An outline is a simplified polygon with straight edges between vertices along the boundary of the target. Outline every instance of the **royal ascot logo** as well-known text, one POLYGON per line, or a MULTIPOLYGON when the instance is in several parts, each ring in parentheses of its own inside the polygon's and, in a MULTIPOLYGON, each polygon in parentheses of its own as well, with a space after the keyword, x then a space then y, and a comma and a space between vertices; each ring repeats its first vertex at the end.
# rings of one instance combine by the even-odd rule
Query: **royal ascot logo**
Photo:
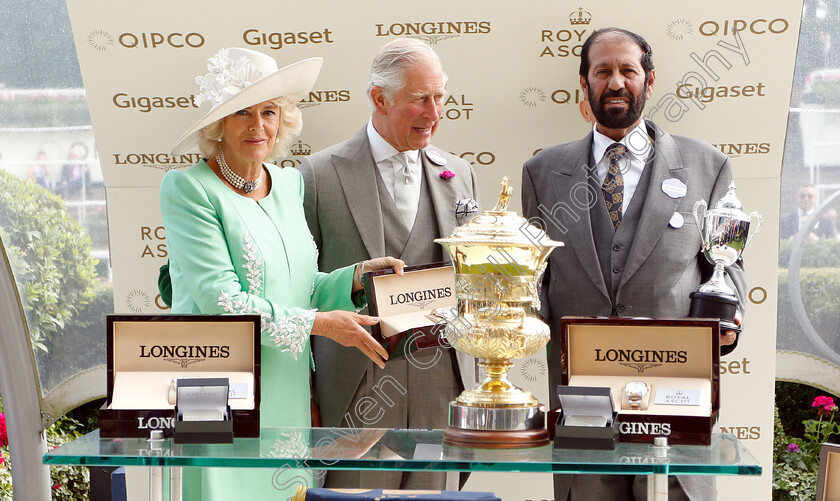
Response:
POLYGON ((100 51, 104 51, 113 46, 115 43, 114 37, 108 32, 101 30, 96 30, 88 34, 87 42, 89 46, 94 49, 100 51))
POLYGON ((151 297, 145 292, 139 289, 132 289, 127 295, 125 299, 125 304, 129 311, 136 313, 142 313, 151 305, 151 297))
POLYGON ((293 156, 307 156, 311 154, 311 146, 305 143, 300 140, 296 141, 298 142, 291 146, 290 151, 293 156))
POLYGON ((157 358, 178 365, 182 368, 186 368, 191 365, 211 359, 228 358, 230 349, 228 345, 140 345, 139 358, 157 358))
POLYGON ((132 96, 126 93, 121 93, 113 94, 112 101, 113 105, 118 108, 144 113, 148 113, 155 110, 168 109, 175 109, 200 108, 194 102, 194 95, 184 96, 132 96))
POLYGON ((519 100, 524 106, 535 107, 541 103, 550 102, 560 105, 571 104, 578 104, 586 99, 585 93, 580 89, 555 89, 549 93, 541 88, 532 86, 524 89, 519 93, 519 100))
POLYGON ((575 11, 570 14, 569 19, 571 25, 576 26, 589 25, 592 19, 591 12, 585 11, 582 7, 575 11))
POLYGON ((443 105, 442 116, 449 120, 457 120, 462 119, 469 120, 474 109, 474 103, 468 101, 464 94, 457 96, 449 94, 445 99, 443 105))
POLYGON ((333 32, 327 28, 315 31, 285 32, 266 32, 256 29, 248 29, 243 32, 242 37, 245 44, 252 46, 263 46, 275 50, 280 50, 291 45, 301 45, 320 44, 325 43, 330 44, 334 43, 333 32))
POLYGON ((124 48, 132 49, 183 48, 199 48, 205 45, 205 39, 203 35, 197 32, 185 33, 181 32, 161 33, 157 32, 123 33, 116 37, 104 30, 95 30, 88 34, 88 45, 95 50, 103 51, 115 45, 115 41, 124 48))
POLYGON ((457 156, 463 159, 473 166, 478 165, 486 166, 494 163, 496 159, 496 155, 492 152, 486 151, 477 152, 467 151, 459 154, 453 152, 452 154, 457 156))
POLYGON ((629 349, 595 349, 594 362, 605 362, 614 363, 635 369, 639 373, 643 373, 648 369, 666 364, 685 364, 687 361, 687 352, 683 350, 651 350, 629 349))
POLYGON ((112 154, 115 166, 139 166, 160 169, 167 171, 172 169, 189 167, 197 163, 201 160, 201 154, 196 153, 172 156, 166 153, 120 153, 112 154))
POLYGON ((401 304, 405 304, 416 307, 421 310, 438 299, 452 297, 452 292, 451 287, 443 287, 432 289, 420 290, 389 295, 390 305, 392 306, 401 304))
POLYGON ((704 21, 699 25, 698 30, 699 34, 703 36, 726 36, 738 33, 751 33, 755 35, 776 35, 781 34, 787 31, 790 25, 789 21, 783 18, 778 18, 770 20, 762 18, 757 19, 709 20, 704 21))
POLYGON ((395 23, 389 25, 381 24, 375 24, 375 36, 379 37, 386 36, 394 36, 420 39, 430 44, 435 44, 444 40, 464 35, 485 35, 491 33, 491 21, 437 21, 435 22, 417 22, 395 23))
POLYGON ((686 37, 694 33, 694 24, 690 21, 682 18, 671 21, 666 28, 666 35, 673 40, 682 40, 686 37))
POLYGON ((592 22, 592 16, 590 12, 585 10, 581 7, 575 11, 571 12, 569 16, 569 22, 570 28, 556 29, 544 29, 540 30, 540 40, 542 47, 539 56, 540 58, 547 57, 553 58, 558 57, 564 58, 569 56, 580 57, 581 50, 588 31, 587 26, 592 22))
POLYGON ((152 257, 161 258, 167 258, 168 254, 166 248, 165 229, 163 226, 152 227, 142 226, 140 228, 141 241, 144 246, 140 256, 142 258, 152 257))
POLYGON ((349 90, 343 89, 345 90, 324 90, 312 91, 302 100, 298 106, 302 109, 327 103, 347 102, 351 100, 350 94, 349 90))
POLYGON ((711 144, 717 149, 731 158, 736 158, 742 155, 761 155, 768 154, 771 150, 769 142, 749 142, 747 143, 725 143, 711 144))
POLYGON ((521 377, 530 382, 534 382, 544 377, 547 370, 545 362, 537 358, 527 358, 521 365, 520 370, 521 377))

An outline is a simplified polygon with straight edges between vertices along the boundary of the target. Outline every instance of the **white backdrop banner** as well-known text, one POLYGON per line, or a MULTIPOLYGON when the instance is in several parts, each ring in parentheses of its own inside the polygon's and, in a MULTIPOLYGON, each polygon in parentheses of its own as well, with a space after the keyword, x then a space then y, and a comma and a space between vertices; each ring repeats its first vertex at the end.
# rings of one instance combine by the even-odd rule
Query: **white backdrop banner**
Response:
MULTIPOLYGON (((270 53, 281 66, 315 55, 326 60, 313 92, 301 104, 305 123, 302 136, 281 166, 296 167, 304 156, 345 139, 365 125, 371 109, 364 93, 373 56, 385 42, 404 35, 426 40, 439 54, 450 77, 442 122, 433 143, 470 161, 478 173, 484 207, 493 206, 501 177, 506 174, 518 191, 522 163, 542 147, 583 137, 590 127, 580 115, 579 56, 583 41, 595 29, 617 25, 642 34, 653 47, 657 79, 645 113, 668 132, 702 138, 732 158, 739 195, 747 212, 758 210, 766 223, 745 253, 750 291, 740 348, 722 360, 722 397, 720 431, 734 433, 765 467, 761 478, 723 478, 718 481, 721 500, 770 499, 772 460, 779 182, 802 1, 710 0, 702 3, 604 0, 575 3, 538 0, 510 3, 432 0, 417 10, 394 2, 366 1, 357 2, 254 0, 246 8, 194 0, 103 3, 67 0, 106 186, 116 312, 166 312, 157 294, 157 270, 167 257, 156 192, 166 170, 190 167, 200 158, 197 154, 172 156, 168 153, 175 140, 204 112, 193 104, 196 76, 205 73, 206 59, 223 47, 242 46, 270 53)), ((475 474, 466 488, 495 491, 506 500, 547 500, 553 497, 549 475, 510 476, 475 474)), ((512 377, 547 402, 548 391, 544 357, 519 361, 512 377)), ((512 209, 520 209, 518 192, 512 209)))

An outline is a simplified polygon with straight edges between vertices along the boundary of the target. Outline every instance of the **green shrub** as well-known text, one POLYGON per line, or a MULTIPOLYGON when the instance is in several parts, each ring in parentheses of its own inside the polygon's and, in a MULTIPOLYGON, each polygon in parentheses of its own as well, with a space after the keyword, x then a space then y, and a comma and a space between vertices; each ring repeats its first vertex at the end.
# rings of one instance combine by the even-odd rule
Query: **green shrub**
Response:
MULTIPOLYGON (((840 335, 838 328, 840 317, 840 268, 801 268, 800 274, 801 297, 805 311, 811 324, 827 344, 834 347, 840 347, 840 335)), ((797 345, 792 341, 805 335, 796 319, 791 302, 788 287, 788 269, 780 269, 778 282, 777 345, 785 349, 797 345)))
POLYGON ((33 182, 22 179, 0 170, 0 234, 15 272, 15 277, 24 307, 33 346, 43 350, 48 349, 44 340, 60 331, 79 308, 89 302, 93 294, 96 260, 90 256, 90 239, 76 221, 69 216, 61 199, 33 182))
MULTIPOLYGON (((69 412, 50 427, 47 431, 47 443, 49 448, 57 447, 94 430, 98 427, 98 409, 102 403, 102 399, 84 405, 69 412)), ((75 501, 88 499, 90 486, 88 467, 62 465, 50 467, 52 500, 75 501)), ((0 443, 0 500, 12 500, 11 462, 8 447, 0 443)), ((3 403, 0 397, 0 414, 3 414, 3 403)))
MULTIPOLYGON (((829 239, 831 240, 822 239, 816 242, 808 241, 804 243, 800 266, 804 268, 816 268, 835 267, 840 268, 840 240, 829 239)), ((781 240, 779 250, 779 268, 788 268, 794 242, 794 240, 781 240)))

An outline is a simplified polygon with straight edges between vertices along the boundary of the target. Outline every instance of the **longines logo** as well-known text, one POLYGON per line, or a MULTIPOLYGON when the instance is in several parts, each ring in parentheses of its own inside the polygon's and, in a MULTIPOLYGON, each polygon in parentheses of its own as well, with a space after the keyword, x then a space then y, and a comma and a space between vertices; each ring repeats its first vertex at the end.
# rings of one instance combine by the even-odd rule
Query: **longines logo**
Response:
POLYGON ((202 362, 209 358, 229 358, 229 346, 225 345, 205 345, 201 346, 193 345, 151 345, 153 346, 140 345, 139 358, 158 358, 171 363, 177 364, 184 368, 195 363, 202 362))
POLYGON ((754 142, 748 143, 720 143, 711 145, 727 155, 731 158, 735 158, 744 155, 757 155, 768 154, 770 151, 770 142, 764 142, 760 143, 754 142))
POLYGON ((389 295, 390 305, 407 304, 422 309, 436 300, 442 298, 452 297, 451 287, 440 288, 414 291, 389 295))
POLYGON ((344 102, 350 101, 350 90, 320 90, 318 91, 311 91, 307 97, 300 101, 299 108, 305 108, 319 105, 323 103, 344 102))
POLYGON ((619 425, 619 433, 626 435, 657 435, 659 436, 671 434, 671 423, 633 422, 621 422, 619 425))
POLYGON ((762 18, 745 20, 744 19, 724 20, 709 20, 705 21, 699 25, 698 32, 704 36, 725 36, 739 32, 748 32, 757 35, 774 35, 784 33, 789 27, 789 22, 783 18, 778 18, 770 20, 762 18))
POLYGON ((454 95, 448 95, 443 104, 444 108, 442 113, 444 117, 450 120, 457 120, 462 118, 468 120, 470 119, 471 112, 474 111, 474 103, 468 101, 463 93, 458 98, 454 95))
POLYGON ((184 108, 200 108, 194 102, 194 95, 186 96, 131 96, 125 93, 116 93, 112 98, 113 104, 118 108, 140 111, 142 113, 148 113, 154 110, 163 109, 184 108))
POLYGON ((643 373, 647 369, 665 364, 683 364, 687 362, 687 352, 683 350, 656 350, 606 349, 608 350, 595 349, 594 362, 612 362, 636 369, 639 373, 643 373))
POLYGON ((540 35, 540 40, 543 45, 539 57, 567 57, 572 56, 579 57, 582 49, 583 42, 588 32, 586 28, 592 21, 592 14, 581 7, 575 11, 571 12, 569 16, 569 23, 572 29, 562 29, 556 30, 542 29, 540 35))
POLYGON ((436 22, 416 22, 396 23, 388 25, 382 24, 374 24, 376 36, 398 36, 421 39, 430 44, 435 44, 443 40, 464 35, 482 35, 491 33, 491 21, 438 21, 436 22))
POLYGON ((148 418, 138 417, 138 429, 169 429, 174 428, 175 421, 175 417, 157 417, 153 416, 148 418))
POLYGON ((298 32, 264 32, 257 29, 248 29, 243 32, 242 37, 243 41, 248 45, 255 46, 266 46, 271 49, 278 50, 290 45, 302 45, 328 43, 335 43, 332 38, 333 32, 326 27, 322 30, 308 32, 304 31, 298 32))
POLYGON ((686 37, 694 32, 694 26, 691 21, 684 19, 676 19, 667 24, 666 33, 669 38, 676 40, 682 40, 686 37))
POLYGON ((541 88, 537 87, 527 87, 520 92, 519 99, 522 104, 529 107, 535 107, 539 104, 545 102, 551 102, 555 104, 577 104, 586 99, 585 94, 582 89, 558 89, 554 90, 549 93, 541 88))
MULTIPOLYGON (((197 32, 186 33, 178 32, 164 33, 152 32, 131 33, 127 32, 119 35, 116 39, 121 47, 132 49, 180 48, 200 48, 206 43, 203 35, 197 32)), ((103 51, 115 45, 115 37, 109 32, 102 30, 95 30, 88 34, 88 45, 94 49, 103 51)))
POLYGON ((173 156, 166 153, 117 153, 112 155, 115 165, 119 166, 124 165, 138 166, 162 169, 166 171, 176 168, 188 167, 198 163, 201 159, 201 155, 197 153, 173 156))

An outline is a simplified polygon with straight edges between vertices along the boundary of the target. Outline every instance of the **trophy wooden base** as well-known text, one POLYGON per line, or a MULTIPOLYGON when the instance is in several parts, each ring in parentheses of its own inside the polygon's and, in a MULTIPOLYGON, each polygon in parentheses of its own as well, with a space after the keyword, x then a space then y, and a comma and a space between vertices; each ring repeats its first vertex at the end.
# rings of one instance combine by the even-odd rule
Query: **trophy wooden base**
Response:
POLYGON ((512 449, 539 447, 549 444, 549 431, 545 428, 532 430, 508 431, 468 430, 450 426, 445 429, 443 444, 452 446, 491 449, 512 449))

